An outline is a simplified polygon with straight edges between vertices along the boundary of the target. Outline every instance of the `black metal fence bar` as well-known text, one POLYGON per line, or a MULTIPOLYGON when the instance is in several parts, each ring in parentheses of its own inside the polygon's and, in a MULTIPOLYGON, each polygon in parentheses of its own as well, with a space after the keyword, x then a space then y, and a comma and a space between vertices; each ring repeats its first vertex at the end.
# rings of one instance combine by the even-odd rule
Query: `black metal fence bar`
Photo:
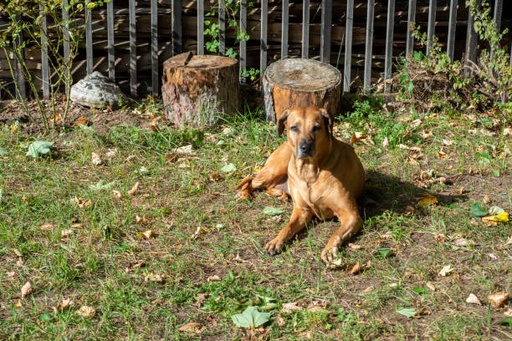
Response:
MULTIPOLYGON (((68 31, 64 25, 63 30, 64 39, 63 44, 63 57, 67 64, 70 60, 70 53, 71 55, 70 46, 70 41, 71 37, 68 31)), ((69 15, 67 10, 68 4, 68 0, 62 0, 62 19, 65 26, 69 19, 69 15)), ((71 74, 71 70, 68 66, 64 72, 65 74, 64 76, 66 80, 65 83, 65 92, 69 94, 69 88, 70 84, 69 84, 68 80, 71 80, 72 75, 71 74)))
POLYGON ((182 15, 181 17, 182 9, 182 5, 181 0, 172 0, 172 5, 171 9, 172 15, 171 21, 172 43, 172 54, 175 55, 181 53, 183 49, 182 22, 182 15))

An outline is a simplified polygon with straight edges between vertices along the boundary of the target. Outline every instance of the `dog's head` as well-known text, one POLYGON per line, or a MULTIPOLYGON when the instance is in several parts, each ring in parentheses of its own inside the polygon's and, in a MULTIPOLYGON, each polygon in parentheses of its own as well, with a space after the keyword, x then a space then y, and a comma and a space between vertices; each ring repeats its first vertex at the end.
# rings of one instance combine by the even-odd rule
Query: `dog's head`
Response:
POLYGON ((324 108, 308 107, 296 107, 284 111, 278 122, 278 131, 281 135, 285 129, 285 127, 289 143, 292 145, 295 156, 300 159, 307 158, 311 158, 316 156, 319 146, 328 143, 332 137, 332 119, 328 112, 324 108))

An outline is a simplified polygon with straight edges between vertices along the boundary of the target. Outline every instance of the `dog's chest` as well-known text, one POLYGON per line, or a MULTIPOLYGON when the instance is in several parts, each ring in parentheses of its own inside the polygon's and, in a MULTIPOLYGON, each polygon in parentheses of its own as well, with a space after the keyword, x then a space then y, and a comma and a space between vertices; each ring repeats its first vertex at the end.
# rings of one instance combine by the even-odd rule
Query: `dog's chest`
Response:
POLYGON ((306 206, 314 212, 318 217, 327 219, 332 217, 333 213, 331 209, 327 204, 326 198, 330 190, 321 184, 318 180, 311 182, 305 181, 299 178, 297 178, 292 180, 290 186, 292 197, 296 205, 302 206, 306 206))

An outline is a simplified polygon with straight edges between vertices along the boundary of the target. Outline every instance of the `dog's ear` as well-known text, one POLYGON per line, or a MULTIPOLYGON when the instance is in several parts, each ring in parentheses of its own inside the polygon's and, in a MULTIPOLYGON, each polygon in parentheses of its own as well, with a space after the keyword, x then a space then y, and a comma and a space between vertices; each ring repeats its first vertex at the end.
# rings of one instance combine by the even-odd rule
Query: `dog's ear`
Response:
POLYGON ((324 108, 321 108, 319 109, 321 114, 324 119, 325 124, 327 128, 329 135, 332 135, 333 133, 333 125, 334 123, 328 111, 324 108))
POLYGON ((289 115, 289 109, 285 109, 281 114, 281 115, 278 120, 278 134, 279 136, 283 133, 285 128, 285 124, 289 115))

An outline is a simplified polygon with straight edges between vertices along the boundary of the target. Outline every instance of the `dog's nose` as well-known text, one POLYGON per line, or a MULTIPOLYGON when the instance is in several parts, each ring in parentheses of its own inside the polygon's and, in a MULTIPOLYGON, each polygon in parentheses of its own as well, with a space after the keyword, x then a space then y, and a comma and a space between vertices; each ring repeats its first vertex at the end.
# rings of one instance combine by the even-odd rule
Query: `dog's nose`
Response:
POLYGON ((313 141, 305 139, 304 139, 300 142, 297 153, 297 157, 301 158, 313 156, 314 152, 314 145, 313 141))

